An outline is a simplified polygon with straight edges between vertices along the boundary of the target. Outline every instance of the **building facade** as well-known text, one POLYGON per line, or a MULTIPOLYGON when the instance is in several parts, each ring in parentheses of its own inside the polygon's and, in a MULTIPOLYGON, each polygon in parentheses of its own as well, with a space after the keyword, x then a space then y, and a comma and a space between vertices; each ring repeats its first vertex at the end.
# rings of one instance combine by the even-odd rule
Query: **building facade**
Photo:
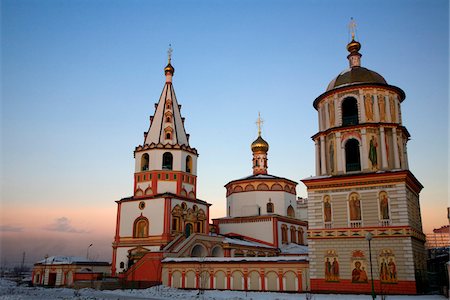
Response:
POLYGON ((309 246, 311 287, 313 291, 371 292, 371 265, 376 293, 404 293, 413 294, 420 290, 425 277, 426 260, 419 202, 419 193, 423 187, 408 168, 407 143, 410 136, 402 121, 401 104, 405 99, 405 93, 399 88, 388 84, 381 75, 361 66, 360 43, 353 39, 347 46, 349 67, 330 82, 326 91, 314 100, 314 108, 318 111, 319 131, 312 138, 315 144, 316 160, 316 176, 302 180, 307 187, 308 201, 309 246), (366 237, 369 232, 372 237, 370 250, 366 237))

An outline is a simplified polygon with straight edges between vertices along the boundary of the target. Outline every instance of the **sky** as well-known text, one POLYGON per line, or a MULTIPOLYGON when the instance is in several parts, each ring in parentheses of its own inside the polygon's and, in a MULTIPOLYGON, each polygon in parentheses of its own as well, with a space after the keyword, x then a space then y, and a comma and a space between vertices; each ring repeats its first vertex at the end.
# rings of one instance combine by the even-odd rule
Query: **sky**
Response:
POLYGON ((262 135, 269 144, 269 173, 298 181, 297 195, 306 198, 306 188, 299 180, 315 174, 314 145, 310 137, 318 132, 318 116, 312 105, 315 98, 324 92, 329 82, 348 66, 346 45, 349 41, 348 25, 352 16, 357 24, 357 38, 361 43, 362 65, 381 74, 389 84, 402 88, 407 95, 402 107, 403 123, 411 134, 408 151, 410 169, 424 186, 420 199, 424 232, 447 224, 446 209, 448 205, 449 21, 449 3, 445 0, 315 1, 219 0, 214 1, 64 0, 2 0, 1 5, 1 159, 0 264, 19 263, 26 252, 26 262, 33 263, 46 255, 72 255, 111 260, 117 200, 132 195, 134 165, 133 149, 141 144, 165 81, 163 70, 167 62, 168 44, 174 49, 172 59, 175 72, 173 81, 191 145, 199 151, 197 197, 212 204, 211 218, 225 216, 225 183, 252 173, 250 144, 257 136, 256 120, 259 112, 264 120, 262 135))

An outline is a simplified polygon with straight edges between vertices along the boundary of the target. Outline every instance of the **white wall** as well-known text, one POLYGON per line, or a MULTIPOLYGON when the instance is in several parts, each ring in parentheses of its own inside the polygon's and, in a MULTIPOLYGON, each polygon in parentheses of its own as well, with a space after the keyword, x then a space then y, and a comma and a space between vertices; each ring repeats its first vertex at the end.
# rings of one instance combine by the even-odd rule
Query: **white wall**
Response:
POLYGON ((274 213, 285 216, 287 215, 287 208, 291 204, 295 211, 296 205, 296 196, 292 194, 282 191, 250 191, 248 192, 242 192, 234 193, 227 197, 227 204, 231 205, 231 217, 236 217, 257 215, 257 206, 261 207, 261 215, 267 215, 266 206, 269 201, 269 197, 274 205, 274 213))
POLYGON ((163 233, 164 219, 164 199, 151 199, 149 200, 142 200, 146 204, 144 209, 142 210, 139 209, 139 205, 140 201, 136 201, 122 202, 121 207, 120 226, 120 230, 119 235, 122 237, 131 237, 133 234, 133 226, 135 219, 139 217, 141 214, 149 220, 149 235, 160 235, 163 233))
POLYGON ((225 223, 219 225, 221 235, 222 234, 231 233, 235 233, 254 238, 263 241, 270 243, 274 243, 273 236, 273 224, 272 219, 268 221, 255 222, 239 223, 225 223))

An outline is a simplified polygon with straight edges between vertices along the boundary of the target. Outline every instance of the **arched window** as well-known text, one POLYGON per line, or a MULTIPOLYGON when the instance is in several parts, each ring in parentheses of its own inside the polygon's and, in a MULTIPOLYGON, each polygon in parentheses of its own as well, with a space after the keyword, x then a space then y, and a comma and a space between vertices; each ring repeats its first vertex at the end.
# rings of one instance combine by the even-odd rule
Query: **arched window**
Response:
POLYGON ((170 132, 167 132, 165 136, 165 139, 172 139, 171 134, 170 132))
POLYGON ((168 170, 172 170, 173 166, 173 157, 171 153, 169 152, 165 152, 163 155, 162 169, 168 170))
POLYGON ((192 249, 191 253, 191 257, 205 257, 207 255, 207 251, 205 247, 203 245, 197 244, 192 249))
POLYGON ((296 230, 297 229, 293 226, 291 226, 290 229, 290 235, 291 243, 297 243, 296 230))
POLYGON ((149 154, 146 153, 142 155, 141 160, 141 171, 147 171, 149 168, 149 154))
POLYGON ((287 232, 288 228, 287 227, 284 223, 281 227, 281 231, 282 241, 283 244, 288 243, 288 239, 287 232))
POLYGON ((274 205, 270 200, 269 198, 269 201, 266 206, 267 213, 274 213, 274 205))
POLYGON ((342 125, 345 126, 352 125, 356 125, 359 123, 358 118, 358 108, 357 101, 356 99, 352 97, 347 97, 342 103, 342 125))
POLYGON ((361 169, 360 154, 359 145, 359 141, 355 139, 350 139, 346 142, 345 147, 346 168, 346 172, 356 171, 360 171, 361 169))
POLYGON ((290 217, 295 217, 295 212, 294 208, 290 205, 289 206, 287 209, 287 216, 290 217))
POLYGON ((188 155, 186 158, 186 171, 187 173, 191 173, 192 171, 192 160, 191 156, 188 155))
POLYGON ((303 245, 304 245, 304 231, 302 227, 300 227, 298 231, 298 244, 303 245))
POLYGON ((148 237, 149 227, 149 223, 147 218, 143 217, 140 217, 135 220, 134 224, 133 237, 136 238, 141 238, 148 237))

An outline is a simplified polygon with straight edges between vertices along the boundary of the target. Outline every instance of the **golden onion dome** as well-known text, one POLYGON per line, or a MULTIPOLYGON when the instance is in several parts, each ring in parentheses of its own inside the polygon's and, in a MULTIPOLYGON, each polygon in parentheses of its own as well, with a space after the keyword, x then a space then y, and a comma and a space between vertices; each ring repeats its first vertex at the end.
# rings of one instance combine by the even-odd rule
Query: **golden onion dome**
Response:
POLYGON ((164 70, 165 74, 170 73, 173 75, 174 73, 174 69, 170 62, 169 62, 165 68, 164 70))
POLYGON ((352 40, 347 46, 347 50, 351 53, 355 53, 358 52, 361 48, 361 44, 353 39, 352 40))
POLYGON ((258 136, 258 138, 251 144, 251 148, 252 152, 268 152, 269 148, 269 144, 260 136, 258 136))

